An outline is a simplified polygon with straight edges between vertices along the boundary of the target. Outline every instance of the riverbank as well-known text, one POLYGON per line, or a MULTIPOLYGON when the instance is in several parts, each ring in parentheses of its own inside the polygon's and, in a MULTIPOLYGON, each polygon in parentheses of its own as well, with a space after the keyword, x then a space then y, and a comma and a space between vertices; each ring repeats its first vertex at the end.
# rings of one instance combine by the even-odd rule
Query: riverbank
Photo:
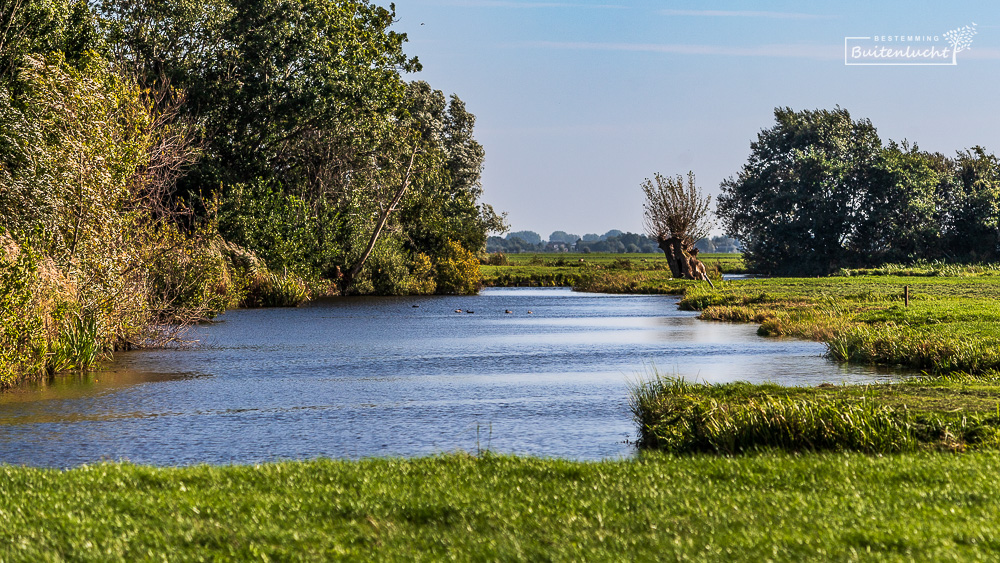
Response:
POLYGON ((481 266, 486 285, 571 285, 578 291, 607 293, 666 294, 682 295, 681 308, 699 312, 702 320, 758 323, 761 336, 789 336, 824 342, 832 359, 875 365, 899 366, 939 373, 962 371, 973 373, 1000 369, 1000 269, 995 265, 942 265, 892 266, 863 270, 843 270, 840 276, 817 278, 753 278, 722 282, 721 275, 745 272, 739 255, 707 255, 705 261, 715 278, 715 288, 701 282, 673 279, 663 259, 619 257, 601 254, 592 259, 569 255, 565 258, 549 259, 539 255, 516 255, 507 266, 481 266), (728 262, 717 261, 716 256, 728 257, 728 262))
POLYGON ((923 370, 925 377, 894 384, 806 388, 743 384, 701 385, 655 374, 633 390, 633 409, 640 427, 640 446, 676 452, 713 452, 730 454, 769 448, 802 451, 831 449, 882 453, 923 450, 960 451, 1000 447, 1000 279, 996 267, 980 265, 893 267, 862 271, 846 271, 835 277, 750 279, 718 283, 715 288, 686 282, 680 307, 699 312, 702 320, 757 323, 760 336, 805 338, 825 343, 828 357, 843 362, 923 370))
POLYGON ((956 269, 948 275, 859 275, 819 278, 785 278, 751 279, 721 284, 715 289, 696 285, 686 289, 681 307, 701 312, 700 319, 759 323, 759 334, 767 336, 791 336, 826 342, 831 357, 837 360, 871 364, 904 366, 939 373, 958 371, 977 373, 1000 368, 1000 276, 997 271, 970 267, 956 269))
POLYGON ((737 457, 649 455, 637 460, 588 463, 488 455, 341 462, 325 460, 245 466, 166 468, 103 464, 63 471, 0 467, 0 554, 10 560, 135 560, 168 553, 178 559, 416 559, 619 560, 623 559, 844 560, 860 557, 918 560, 986 560, 997 550, 1000 522, 982 516, 1000 510, 993 484, 1000 478, 1000 453, 979 453, 959 456, 914 454, 874 457, 856 454, 774 455, 737 457))
POLYGON ((796 452, 832 450, 884 454, 921 451, 959 452, 1000 448, 1000 373, 992 372, 975 376, 960 374, 915 378, 892 384, 848 385, 825 384, 817 387, 786 387, 773 384, 728 383, 714 385, 688 382, 678 378, 655 374, 632 388, 631 407, 639 427, 638 447, 678 453, 709 453, 729 455, 776 449, 796 452))

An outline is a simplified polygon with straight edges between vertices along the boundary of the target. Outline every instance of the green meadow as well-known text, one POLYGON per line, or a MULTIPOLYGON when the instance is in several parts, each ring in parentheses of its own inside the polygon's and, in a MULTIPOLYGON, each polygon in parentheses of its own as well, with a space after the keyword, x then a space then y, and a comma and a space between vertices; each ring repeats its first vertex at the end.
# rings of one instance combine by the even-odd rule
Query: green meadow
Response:
POLYGON ((40 561, 200 560, 507 560, 586 561, 627 560, 796 561, 806 560, 971 561, 992 559, 1000 544, 1000 497, 994 487, 1000 476, 1000 454, 991 452, 950 455, 919 453, 878 456, 849 453, 794 455, 776 452, 740 457, 648 454, 633 460, 582 462, 489 455, 453 455, 415 459, 379 459, 356 462, 323 460, 220 467, 155 468, 105 463, 65 471, 0 467, 0 559, 40 561))
MULTIPOLYGON (((572 253, 522 253, 523 254, 491 255, 480 268, 484 285, 498 287, 523 286, 560 286, 582 288, 600 284, 605 292, 658 293, 677 292, 683 287, 683 283, 675 283, 662 254, 572 253), (611 287, 615 280, 621 280, 627 287, 617 289, 611 287)), ((709 271, 718 275, 745 273, 745 268, 741 254, 700 254, 709 271)))

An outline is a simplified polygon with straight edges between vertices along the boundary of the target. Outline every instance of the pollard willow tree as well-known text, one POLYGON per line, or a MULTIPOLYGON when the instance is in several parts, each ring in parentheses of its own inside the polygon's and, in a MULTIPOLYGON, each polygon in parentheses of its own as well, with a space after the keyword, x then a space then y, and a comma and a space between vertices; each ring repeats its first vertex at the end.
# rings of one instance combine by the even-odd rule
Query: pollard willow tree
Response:
POLYGON ((713 224, 710 218, 710 210, 711 196, 703 196, 695 181, 694 172, 688 172, 686 181, 680 174, 672 178, 656 173, 651 181, 648 177, 641 185, 646 198, 644 205, 644 221, 647 235, 657 241, 659 248, 663 250, 674 278, 695 279, 690 266, 690 253, 698 240, 707 236, 713 224))

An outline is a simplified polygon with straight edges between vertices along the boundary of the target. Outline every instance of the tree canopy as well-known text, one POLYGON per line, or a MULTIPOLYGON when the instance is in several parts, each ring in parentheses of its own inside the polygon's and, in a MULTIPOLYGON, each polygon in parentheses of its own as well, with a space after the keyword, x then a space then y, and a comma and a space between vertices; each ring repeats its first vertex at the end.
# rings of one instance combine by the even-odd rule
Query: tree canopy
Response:
POLYGON ((843 267, 869 266, 892 261, 910 261, 922 259, 994 259, 997 255, 998 168, 996 158, 978 146, 953 158, 925 152, 906 142, 882 142, 869 119, 853 120, 846 109, 794 111, 788 108, 775 109, 775 126, 762 131, 751 145, 751 155, 737 176, 723 181, 717 209, 727 234, 741 241, 749 267, 759 272, 781 274, 826 274, 843 267))
POLYGON ((203 156, 178 183, 178 198, 207 211, 210 197, 221 198, 221 233, 283 267, 293 267, 304 275, 332 278, 351 291, 375 291, 368 277, 390 276, 396 281, 376 284, 391 292, 410 291, 428 284, 403 282, 418 270, 430 275, 423 262, 450 253, 451 241, 474 253, 483 250, 488 232, 504 230, 503 218, 481 202, 480 178, 485 152, 472 136, 475 118, 458 96, 447 98, 424 82, 406 82, 402 75, 422 69, 418 59, 403 52, 406 34, 395 31, 395 6, 383 7, 364 0, 291 0, 283 2, 256 0, 103 0, 100 9, 115 57, 128 62, 145 83, 183 91, 182 114, 199 130, 203 156), (361 277, 342 275, 360 271, 370 259, 375 261, 361 277))

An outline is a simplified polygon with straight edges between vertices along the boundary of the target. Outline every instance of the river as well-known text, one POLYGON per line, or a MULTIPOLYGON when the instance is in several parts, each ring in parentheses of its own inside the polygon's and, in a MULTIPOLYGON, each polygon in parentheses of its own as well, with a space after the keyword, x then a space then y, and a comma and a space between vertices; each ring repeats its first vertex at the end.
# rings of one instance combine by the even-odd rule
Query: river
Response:
POLYGON ((822 343, 757 337, 755 325, 699 321, 696 313, 679 311, 675 297, 576 293, 564 288, 501 288, 484 290, 480 295, 391 298, 341 298, 319 301, 297 309, 233 310, 214 323, 197 326, 187 336, 197 342, 182 350, 151 350, 120 353, 97 372, 23 385, 0 396, 0 462, 63 468, 107 459, 162 465, 249 463, 285 459, 415 456, 462 450, 474 453, 481 450, 576 459, 618 458, 632 455, 635 430, 628 407, 628 385, 655 369, 701 381, 771 381, 788 385, 873 381, 889 377, 870 368, 840 365, 824 358, 822 343))

